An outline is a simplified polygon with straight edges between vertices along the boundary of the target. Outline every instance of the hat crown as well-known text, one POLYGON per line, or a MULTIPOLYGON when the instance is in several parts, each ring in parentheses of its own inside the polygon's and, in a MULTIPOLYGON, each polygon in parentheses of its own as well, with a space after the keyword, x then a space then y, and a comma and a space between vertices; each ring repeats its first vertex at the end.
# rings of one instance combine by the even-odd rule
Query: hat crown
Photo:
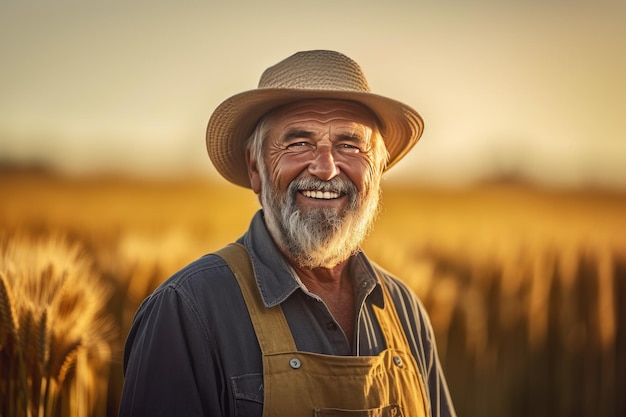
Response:
POLYGON ((276 88, 322 90, 349 91, 365 93, 369 93, 370 89, 364 74, 359 65, 348 57, 335 51, 319 50, 297 52, 296 53, 264 71, 259 82, 258 88, 276 88))

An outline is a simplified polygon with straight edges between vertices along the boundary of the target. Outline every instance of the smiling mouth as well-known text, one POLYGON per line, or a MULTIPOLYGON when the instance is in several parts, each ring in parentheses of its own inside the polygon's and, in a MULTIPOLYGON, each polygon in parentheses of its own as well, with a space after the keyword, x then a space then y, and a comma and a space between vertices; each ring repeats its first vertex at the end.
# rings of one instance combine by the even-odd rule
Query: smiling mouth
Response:
POLYGON ((336 192, 322 191, 303 190, 302 193, 305 197, 316 199, 317 199, 329 200, 338 198, 342 195, 341 194, 336 192))

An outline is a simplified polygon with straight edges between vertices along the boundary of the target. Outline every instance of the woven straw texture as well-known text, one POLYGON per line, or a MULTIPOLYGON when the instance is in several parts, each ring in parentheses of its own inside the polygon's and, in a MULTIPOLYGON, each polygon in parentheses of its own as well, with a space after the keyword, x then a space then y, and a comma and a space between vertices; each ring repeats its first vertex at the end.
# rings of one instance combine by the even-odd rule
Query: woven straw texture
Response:
POLYGON ((316 50, 296 53, 266 70, 262 75, 257 89, 244 92, 231 97, 220 104, 212 114, 207 128, 206 141, 208 153, 215 167, 222 176, 237 185, 250 188, 245 159, 245 144, 260 119, 271 110, 286 104, 308 99, 327 98, 355 101, 369 107, 378 118, 381 130, 390 157, 386 170, 403 157, 418 141, 423 131, 423 121, 419 114, 412 108, 398 101, 371 93, 366 79, 359 65, 347 56, 334 51, 316 50))

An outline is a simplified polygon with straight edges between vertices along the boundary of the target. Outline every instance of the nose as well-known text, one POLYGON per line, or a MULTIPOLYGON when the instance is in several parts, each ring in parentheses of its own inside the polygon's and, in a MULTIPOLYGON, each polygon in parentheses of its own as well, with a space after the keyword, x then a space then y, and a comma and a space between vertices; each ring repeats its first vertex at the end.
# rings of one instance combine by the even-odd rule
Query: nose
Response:
POLYGON ((308 169, 309 173, 317 177, 322 180, 327 181, 339 175, 339 169, 337 166, 330 146, 321 146, 316 149, 315 156, 309 165, 308 169))

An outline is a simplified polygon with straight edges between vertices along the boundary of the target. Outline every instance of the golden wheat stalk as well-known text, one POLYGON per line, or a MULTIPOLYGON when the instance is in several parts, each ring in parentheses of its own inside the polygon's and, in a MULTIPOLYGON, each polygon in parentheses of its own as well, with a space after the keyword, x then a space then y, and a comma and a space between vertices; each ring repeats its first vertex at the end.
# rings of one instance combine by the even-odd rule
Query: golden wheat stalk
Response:
POLYGON ((5 405, 0 411, 7 415, 16 415, 20 409, 26 412, 29 403, 28 394, 28 385, 25 374, 23 353, 20 342, 19 333, 19 323, 14 300, 8 278, 4 272, 0 270, 0 354, 10 365, 4 366, 0 374, 6 382, 7 388, 5 405))
POLYGON ((17 327, 15 305, 8 280, 4 272, 0 270, 0 351, 9 343, 17 338, 17 327))
POLYGON ((58 235, 45 236, 38 239, 21 235, 0 242, 0 318, 2 325, 0 332, 0 353, 5 357, 17 358, 19 364, 1 372, 7 380, 7 391, 11 393, 11 398, 0 410, 0 415, 45 417, 58 414, 58 410, 65 410, 61 415, 76 415, 75 409, 92 413, 96 400, 93 378, 106 385, 102 379, 111 355, 103 357, 103 352, 110 352, 113 325, 105 314, 110 290, 95 272, 91 260, 78 244, 58 235), (76 398, 85 402, 78 404, 76 398))

